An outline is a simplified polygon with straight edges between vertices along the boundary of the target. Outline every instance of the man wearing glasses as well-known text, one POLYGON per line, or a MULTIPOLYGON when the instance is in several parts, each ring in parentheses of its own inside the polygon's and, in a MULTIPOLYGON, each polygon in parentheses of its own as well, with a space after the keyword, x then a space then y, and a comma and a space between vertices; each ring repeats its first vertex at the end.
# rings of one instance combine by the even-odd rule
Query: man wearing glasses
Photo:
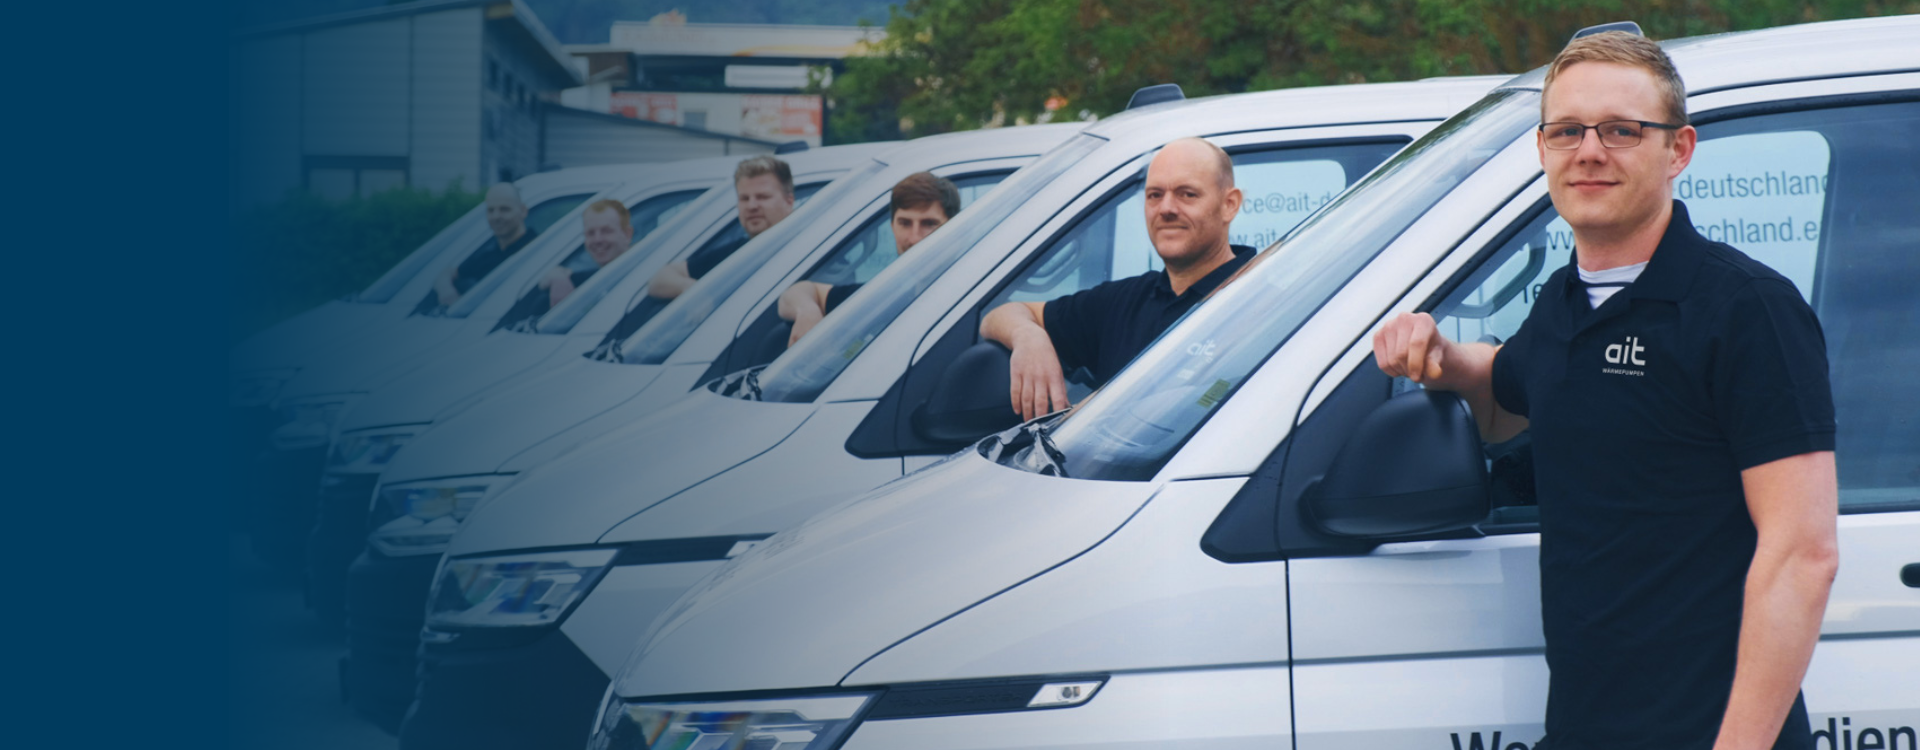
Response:
POLYGON ((1682 82, 1662 49, 1638 35, 1610 32, 1576 39, 1548 66, 1538 150, 1553 204, 1575 233, 1575 262, 1550 276, 1525 323, 1504 346, 1448 342, 1425 313, 1400 315, 1375 334, 1375 356, 1382 371, 1465 396, 1489 441, 1532 431, 1541 521, 1541 608, 1550 676, 1546 728, 1552 750, 1592 748, 1812 748, 1812 737, 1799 687, 1814 648, 1837 561, 1833 409, 1822 329, 1792 282, 1734 249, 1700 236, 1670 186, 1691 160, 1698 135, 1687 123, 1682 82))

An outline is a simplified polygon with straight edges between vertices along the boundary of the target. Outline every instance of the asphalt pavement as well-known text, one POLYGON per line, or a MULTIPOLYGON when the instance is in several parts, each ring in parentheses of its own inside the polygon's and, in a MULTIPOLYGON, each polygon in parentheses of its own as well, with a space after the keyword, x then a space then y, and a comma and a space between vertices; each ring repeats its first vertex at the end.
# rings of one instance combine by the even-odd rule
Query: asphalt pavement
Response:
POLYGON ((298 579, 267 567, 248 550, 245 537, 235 535, 229 538, 229 715, 231 719, 229 747, 239 750, 397 750, 397 740, 357 715, 341 700, 337 664, 345 649, 344 633, 320 623, 305 607, 298 579))

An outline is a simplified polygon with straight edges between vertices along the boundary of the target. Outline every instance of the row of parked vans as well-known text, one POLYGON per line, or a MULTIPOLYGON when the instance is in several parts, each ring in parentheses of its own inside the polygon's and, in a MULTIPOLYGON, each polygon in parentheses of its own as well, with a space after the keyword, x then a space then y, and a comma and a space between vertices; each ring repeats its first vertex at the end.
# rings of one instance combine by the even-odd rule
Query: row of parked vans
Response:
MULTIPOLYGON (((1537 513, 1486 455, 1463 407, 1388 378, 1371 364, 1370 332, 1399 312, 1429 311, 1454 340, 1501 340, 1518 328, 1546 276, 1569 261, 1572 237, 1549 203, 1535 144, 1542 72, 1522 75, 1319 88, 1141 103, 1100 122, 1009 128, 789 153, 801 206, 666 305, 647 301, 646 281, 670 262, 739 238, 728 159, 550 173, 517 183, 541 235, 441 315, 419 314, 434 277, 485 241, 479 213, 456 222, 360 295, 313 310, 235 350, 234 416, 254 490, 240 509, 262 553, 301 558, 316 611, 345 618, 350 645, 340 673, 348 699, 411 747, 721 748, 1526 747, 1540 736, 1547 684, 1538 606, 1537 513), (1161 144, 1194 135, 1225 148, 1247 199, 1231 234, 1266 251, 1097 392, 1074 388, 1075 409, 1020 424, 1007 405, 1006 353, 978 336, 981 314, 1009 300, 1044 300, 1158 267, 1141 222, 1143 166, 1161 144), (500 317, 548 269, 582 252, 578 212, 590 196, 632 206, 635 246, 534 322, 501 328, 500 317), (888 221, 889 188, 920 170, 953 179, 966 201, 959 215, 896 261, 888 221), (773 305, 799 280, 866 284, 793 347, 773 305), (1383 472, 1382 456, 1427 468, 1383 472), (1450 440, 1410 443, 1409 426, 1450 440)), ((1842 563, 1805 691, 1822 748, 1916 748, 1920 689, 1920 305, 1920 18, 1898 16, 1669 41, 1702 142, 1678 189, 1696 223, 1788 275, 1816 308, 1826 332, 1839 425, 1842 563)))

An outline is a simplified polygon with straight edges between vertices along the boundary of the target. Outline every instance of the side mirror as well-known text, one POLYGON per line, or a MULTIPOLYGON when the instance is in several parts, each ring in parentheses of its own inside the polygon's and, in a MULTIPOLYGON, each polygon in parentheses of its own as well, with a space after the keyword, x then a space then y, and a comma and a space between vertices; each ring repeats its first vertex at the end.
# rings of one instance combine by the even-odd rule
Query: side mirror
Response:
POLYGON ((1490 512, 1489 477, 1476 424, 1465 402, 1457 394, 1420 390, 1399 395, 1380 405, 1361 422, 1321 478, 1305 491, 1303 508, 1311 523, 1328 534, 1351 537, 1400 537, 1444 532, 1468 527, 1485 519, 1490 512))
POLYGON ((1010 351, 998 343, 990 341, 976 344, 965 350, 944 369, 929 397, 911 413, 910 420, 914 433, 923 440, 960 447, 1021 423, 1018 415, 1012 408, 1010 398, 1010 351))

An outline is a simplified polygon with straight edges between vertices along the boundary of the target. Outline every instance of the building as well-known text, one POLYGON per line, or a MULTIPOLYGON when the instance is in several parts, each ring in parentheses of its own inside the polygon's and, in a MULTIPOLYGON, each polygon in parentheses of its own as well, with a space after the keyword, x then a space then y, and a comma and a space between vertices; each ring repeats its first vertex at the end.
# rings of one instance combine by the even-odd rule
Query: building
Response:
POLYGON ((480 189, 483 185, 557 167, 772 152, 775 142, 564 109, 558 105, 560 91, 582 85, 583 64, 565 51, 521 0, 420 0, 246 29, 233 36, 232 99, 233 186, 236 206, 278 199, 299 187, 330 197, 363 195, 398 186, 480 189))
POLYGON ((830 26, 718 24, 690 24, 670 19, 645 22, 615 21, 606 45, 568 45, 567 51, 586 62, 586 85, 563 93, 562 100, 569 106, 686 128, 780 142, 801 141, 813 146, 822 145, 827 114, 823 97, 805 92, 815 70, 827 81, 842 68, 844 58, 860 54, 883 33, 879 29, 830 26))

